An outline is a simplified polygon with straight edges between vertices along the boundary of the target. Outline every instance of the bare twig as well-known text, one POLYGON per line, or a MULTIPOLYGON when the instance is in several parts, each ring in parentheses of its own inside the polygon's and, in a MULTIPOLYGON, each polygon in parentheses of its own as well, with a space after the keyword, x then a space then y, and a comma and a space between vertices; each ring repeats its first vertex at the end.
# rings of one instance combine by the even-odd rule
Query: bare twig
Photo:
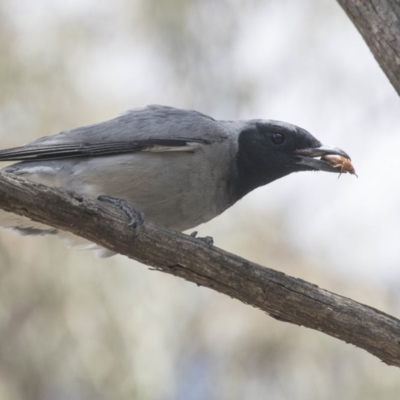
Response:
POLYGON ((315 285, 256 264, 235 256, 215 247, 209 248, 202 242, 192 237, 145 222, 138 238, 133 240, 134 234, 133 229, 126 226, 127 222, 126 216, 120 210, 108 205, 65 190, 49 188, 6 173, 0 173, 0 208, 10 211, 79 235, 96 243, 167 273, 181 277, 197 284, 211 288, 262 310, 277 319, 315 329, 366 350, 388 364, 400 366, 400 321, 375 309, 322 289, 315 285))

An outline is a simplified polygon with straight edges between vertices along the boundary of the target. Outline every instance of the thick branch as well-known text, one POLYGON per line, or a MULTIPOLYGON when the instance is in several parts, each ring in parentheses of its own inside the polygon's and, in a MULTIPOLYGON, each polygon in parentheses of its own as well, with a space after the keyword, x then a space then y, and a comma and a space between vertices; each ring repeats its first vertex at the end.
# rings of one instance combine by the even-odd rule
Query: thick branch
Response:
POLYGON ((214 247, 210 249, 204 243, 187 235, 165 229, 146 222, 143 226, 138 238, 133 241, 133 229, 126 226, 127 220, 124 214, 112 206, 63 190, 59 190, 33 183, 12 175, 0 173, 0 208, 20 214, 61 229, 67 230, 117 252, 165 272, 184 278, 199 285, 205 286, 261 309, 274 318, 315 329, 366 350, 388 364, 400 366, 400 321, 377 310, 322 289, 312 284, 245 260, 214 247))
POLYGON ((400 2, 397 0, 337 0, 361 34, 383 70, 400 96, 400 2))

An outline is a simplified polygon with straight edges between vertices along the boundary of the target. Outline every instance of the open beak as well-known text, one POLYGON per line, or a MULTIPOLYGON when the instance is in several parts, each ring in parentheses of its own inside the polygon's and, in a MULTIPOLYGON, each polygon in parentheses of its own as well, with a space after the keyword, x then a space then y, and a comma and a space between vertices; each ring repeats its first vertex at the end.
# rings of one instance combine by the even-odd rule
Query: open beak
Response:
POLYGON ((309 148, 297 150, 294 151, 294 155, 296 155, 298 159, 297 163, 303 165, 311 167, 317 170, 320 170, 328 172, 332 172, 339 173, 338 169, 334 167, 330 164, 322 159, 317 158, 328 155, 337 155, 345 158, 346 159, 351 160, 348 154, 339 148, 326 145, 322 145, 315 148, 309 148))

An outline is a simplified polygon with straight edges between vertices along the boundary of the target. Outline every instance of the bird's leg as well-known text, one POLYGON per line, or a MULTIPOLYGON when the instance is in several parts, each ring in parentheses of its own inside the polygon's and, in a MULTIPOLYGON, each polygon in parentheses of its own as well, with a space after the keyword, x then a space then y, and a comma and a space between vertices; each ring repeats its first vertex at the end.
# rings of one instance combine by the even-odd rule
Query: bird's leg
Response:
POLYGON ((213 238, 209 236, 204 237, 200 238, 202 237, 197 238, 197 231, 193 231, 190 235, 192 237, 202 241, 207 244, 207 246, 211 248, 213 246, 214 242, 213 238))
POLYGON ((103 195, 97 196, 97 200, 109 203, 117 207, 123 211, 127 215, 129 219, 128 226, 133 226, 135 229, 135 235, 138 236, 141 227, 144 221, 144 214, 141 212, 136 210, 125 201, 126 200, 103 195))

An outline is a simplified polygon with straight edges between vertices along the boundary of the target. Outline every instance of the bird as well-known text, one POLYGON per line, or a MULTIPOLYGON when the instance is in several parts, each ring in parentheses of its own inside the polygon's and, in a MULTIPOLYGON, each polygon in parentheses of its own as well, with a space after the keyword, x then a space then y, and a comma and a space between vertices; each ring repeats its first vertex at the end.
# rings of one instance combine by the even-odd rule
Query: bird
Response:
MULTIPOLYGON (((217 120, 198 111, 159 105, 150 105, 130 110, 110 120, 69 130, 43 137, 21 146, 0 151, 0 161, 18 161, 0 170, 49 186, 65 188, 91 197, 128 205, 129 209, 143 213, 146 220, 177 231, 186 231, 213 219, 255 189, 295 172, 312 171, 341 172, 320 157, 335 155, 351 159, 341 148, 324 145, 306 130, 290 123, 265 119, 239 120, 217 120)), ((97 245, 52 227, 0 209, 0 227, 13 229, 23 235, 35 235, 58 234, 76 245, 99 250, 99 256, 113 255, 97 245)))

